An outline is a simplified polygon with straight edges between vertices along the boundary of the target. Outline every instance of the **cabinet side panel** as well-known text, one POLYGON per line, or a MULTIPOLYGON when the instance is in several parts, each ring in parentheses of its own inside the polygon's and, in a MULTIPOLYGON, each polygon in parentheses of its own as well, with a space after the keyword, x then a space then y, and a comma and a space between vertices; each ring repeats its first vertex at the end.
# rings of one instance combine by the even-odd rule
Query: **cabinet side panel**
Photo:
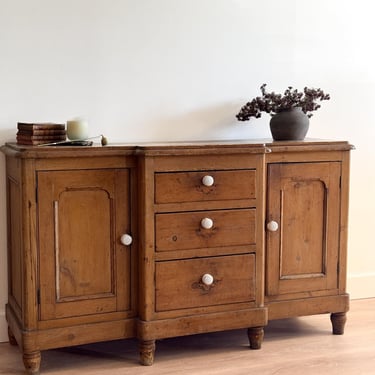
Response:
POLYGON ((340 214, 340 243, 339 266, 339 287, 340 293, 346 293, 347 267, 347 257, 348 235, 349 194, 350 170, 350 152, 343 152, 343 156, 341 176, 341 191, 340 214))
POLYGON ((21 219, 22 221, 21 208, 21 191, 19 183, 15 180, 9 177, 7 178, 8 199, 8 250, 8 259, 10 275, 9 276, 9 294, 17 305, 12 307, 22 308, 22 277, 23 273, 22 240, 22 226, 21 219))

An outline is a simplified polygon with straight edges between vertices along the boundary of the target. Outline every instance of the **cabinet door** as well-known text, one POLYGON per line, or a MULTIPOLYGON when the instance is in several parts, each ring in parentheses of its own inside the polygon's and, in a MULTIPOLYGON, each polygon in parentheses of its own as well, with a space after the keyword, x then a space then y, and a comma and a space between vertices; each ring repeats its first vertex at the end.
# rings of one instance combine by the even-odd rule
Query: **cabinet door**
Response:
POLYGON ((319 162, 317 163, 302 163, 270 164, 268 168, 267 223, 274 222, 274 226, 267 229, 267 254, 266 295, 271 296, 279 296, 287 298, 287 294, 305 293, 316 292, 315 296, 338 288, 339 223, 340 217, 340 186, 341 164, 337 162, 319 162))
POLYGON ((121 244, 120 239, 121 235, 130 231, 129 170, 70 170, 68 171, 38 171, 38 211, 40 279, 40 320, 46 320, 92 314, 98 314, 129 310, 131 306, 131 271, 131 248, 121 244))

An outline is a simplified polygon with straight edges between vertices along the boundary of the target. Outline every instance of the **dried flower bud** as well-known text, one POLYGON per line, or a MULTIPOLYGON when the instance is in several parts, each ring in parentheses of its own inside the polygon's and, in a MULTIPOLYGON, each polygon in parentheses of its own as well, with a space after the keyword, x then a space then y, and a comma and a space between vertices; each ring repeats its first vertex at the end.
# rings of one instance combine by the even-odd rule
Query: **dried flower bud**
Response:
POLYGON ((316 101, 330 100, 330 95, 323 92, 320 88, 316 89, 304 87, 303 92, 300 92, 296 89, 290 86, 285 90, 283 95, 274 92, 268 93, 266 90, 266 84, 263 84, 260 88, 262 95, 255 98, 244 105, 236 116, 239 121, 246 121, 253 117, 257 118, 261 117, 261 112, 269 113, 272 117, 276 113, 298 107, 310 118, 313 114, 311 112, 320 108, 320 104, 317 104, 316 101))

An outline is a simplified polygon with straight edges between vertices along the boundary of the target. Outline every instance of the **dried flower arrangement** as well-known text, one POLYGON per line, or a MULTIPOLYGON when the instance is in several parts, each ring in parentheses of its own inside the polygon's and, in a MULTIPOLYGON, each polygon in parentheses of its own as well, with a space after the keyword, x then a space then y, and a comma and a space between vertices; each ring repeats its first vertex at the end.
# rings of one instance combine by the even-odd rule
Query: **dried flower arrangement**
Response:
POLYGON ((318 89, 309 88, 305 87, 302 93, 292 87, 288 87, 283 94, 277 94, 273 92, 269 93, 266 90, 266 84, 263 84, 260 88, 262 95, 253 99, 244 105, 236 116, 239 121, 246 121, 253 117, 257 118, 261 117, 261 112, 265 112, 273 116, 277 113, 293 109, 294 108, 300 108, 309 118, 312 116, 312 112, 322 107, 316 101, 330 100, 329 94, 325 94, 320 88, 318 89))

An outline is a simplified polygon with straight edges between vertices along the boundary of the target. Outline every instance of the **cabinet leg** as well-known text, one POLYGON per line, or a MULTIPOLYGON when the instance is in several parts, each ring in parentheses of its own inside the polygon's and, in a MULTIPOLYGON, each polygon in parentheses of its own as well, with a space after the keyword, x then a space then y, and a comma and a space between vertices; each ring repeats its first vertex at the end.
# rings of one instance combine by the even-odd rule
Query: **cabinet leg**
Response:
POLYGON ((28 374, 33 375, 38 375, 40 372, 41 352, 39 351, 34 351, 36 352, 24 353, 23 354, 23 360, 25 368, 28 374))
POLYGON ((17 342, 15 337, 10 327, 8 325, 8 337, 10 345, 14 345, 13 346, 17 345, 17 342))
POLYGON ((251 350, 252 349, 260 349, 261 347, 264 336, 264 332, 263 327, 253 327, 248 329, 248 336, 251 350))
POLYGON ((330 318, 332 325, 332 333, 336 335, 340 335, 344 334, 344 329, 347 318, 347 317, 345 312, 341 313, 332 313, 330 317, 330 318))
POLYGON ((154 361, 155 349, 155 340, 141 340, 139 345, 140 353, 140 363, 145 366, 150 366, 152 365, 154 361))

